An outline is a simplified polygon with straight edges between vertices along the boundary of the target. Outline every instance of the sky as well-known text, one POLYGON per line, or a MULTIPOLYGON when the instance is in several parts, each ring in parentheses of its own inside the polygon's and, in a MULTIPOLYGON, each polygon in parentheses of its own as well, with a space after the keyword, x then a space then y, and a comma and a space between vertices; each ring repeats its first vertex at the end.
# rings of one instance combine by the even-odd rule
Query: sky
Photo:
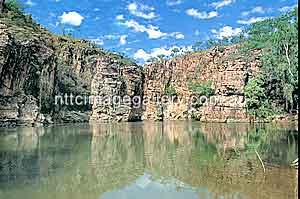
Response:
POLYGON ((277 16, 284 12, 288 11, 297 5, 297 0, 260 0, 256 1, 252 0, 21 0, 25 7, 25 12, 32 14, 34 19, 52 32, 59 34, 63 34, 63 31, 71 33, 75 37, 92 41, 107 50, 120 52, 142 63, 151 58, 163 54, 167 56, 171 54, 171 50, 176 47, 180 47, 184 50, 191 50, 191 46, 198 41, 204 41, 210 39, 221 39, 239 34, 244 28, 252 23, 271 17, 277 16))

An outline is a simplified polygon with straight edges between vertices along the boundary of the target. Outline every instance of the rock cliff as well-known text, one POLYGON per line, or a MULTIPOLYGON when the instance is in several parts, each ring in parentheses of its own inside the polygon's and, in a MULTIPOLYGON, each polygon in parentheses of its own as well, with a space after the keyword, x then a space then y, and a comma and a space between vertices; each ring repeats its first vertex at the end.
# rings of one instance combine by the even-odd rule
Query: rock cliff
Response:
POLYGON ((235 120, 242 121, 249 121, 245 106, 244 87, 250 76, 258 72, 260 52, 254 50, 251 59, 246 60, 237 53, 237 46, 230 46, 222 48, 216 48, 201 52, 184 55, 167 61, 163 60, 141 67, 119 55, 107 52, 87 41, 69 38, 52 34, 36 23, 28 16, 8 12, 0 15, 0 126, 60 122, 116 121, 158 120, 195 119, 203 121, 210 121, 227 122, 235 120), (55 104, 55 96, 61 96, 65 94, 72 94, 76 96, 94 96, 106 98, 121 97, 121 101, 114 105, 112 101, 105 103, 96 100, 89 104, 81 105, 55 104), (191 89, 190 84, 204 84, 210 81, 213 92, 209 97, 214 101, 209 103, 191 103, 191 97, 199 98, 200 94, 191 89), (161 97, 167 95, 172 98, 174 103, 165 103, 154 101, 153 97, 161 97), (147 98, 147 102, 136 107, 132 100, 133 96, 139 96, 141 100, 147 98), (125 103, 124 96, 130 97, 129 102, 125 103), (173 88, 173 94, 168 93, 169 88, 173 88))
POLYGON ((91 88, 92 96, 96 96, 100 100, 94 99, 93 102, 91 120, 96 121, 135 121, 141 119, 142 107, 138 106, 135 107, 131 100, 136 96, 142 96, 144 78, 143 77, 142 69, 135 64, 129 65, 121 66, 117 61, 110 58, 105 58, 97 61, 96 72, 93 78, 91 88))
MULTIPOLYGON (((87 122, 92 112, 92 118, 99 120, 105 120, 106 118, 102 116, 97 105, 77 105, 72 106, 64 104, 55 105, 55 96, 61 96, 65 94, 88 96, 92 93, 100 95, 102 87, 112 94, 118 93, 119 94, 138 95, 142 92, 143 77, 141 68, 135 64, 130 62, 122 56, 104 51, 88 41, 72 39, 73 38, 57 36, 49 32, 33 21, 30 16, 7 12, 0 15, 0 126, 29 124, 63 122, 87 122), (121 82, 120 87, 113 88, 113 84, 118 82, 108 83, 110 79, 116 79, 121 82), (113 70, 118 73, 115 75, 113 70)), ((118 118, 107 110, 110 115, 109 119, 116 119, 124 121, 134 120, 140 116, 140 110, 120 106, 114 111, 118 118)))
POLYGON ((143 119, 149 119, 160 120, 165 119, 169 120, 178 119, 197 119, 203 121, 210 121, 227 122, 231 120, 249 121, 249 117, 246 112, 245 105, 244 87, 249 77, 256 74, 259 69, 259 65, 260 51, 253 51, 251 58, 247 60, 238 54, 236 46, 228 46, 221 49, 216 48, 201 52, 193 53, 167 61, 160 61, 146 66, 144 97, 156 95, 157 96, 168 95, 167 88, 174 88, 173 98, 172 103, 160 103, 154 102, 144 107, 143 119), (203 85, 210 81, 213 93, 207 100, 201 95, 190 88, 190 84, 203 85), (197 98, 199 103, 193 103, 197 98), (204 100, 202 105, 200 100, 204 100))

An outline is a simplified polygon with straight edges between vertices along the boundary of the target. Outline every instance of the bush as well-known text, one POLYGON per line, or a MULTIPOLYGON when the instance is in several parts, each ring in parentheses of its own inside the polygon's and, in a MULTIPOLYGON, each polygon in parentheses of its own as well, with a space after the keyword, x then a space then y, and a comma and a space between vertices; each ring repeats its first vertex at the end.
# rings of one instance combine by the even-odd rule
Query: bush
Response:
POLYGON ((165 94, 168 96, 177 96, 177 94, 176 89, 172 86, 168 86, 165 91, 165 94))
POLYGON ((265 91, 266 93, 265 88, 264 81, 262 80, 262 76, 258 76, 258 77, 251 79, 247 84, 245 88, 246 106, 249 114, 259 118, 267 118, 276 114, 279 112, 276 108, 271 106, 267 96, 266 97, 265 91))
POLYGON ((259 108, 262 104, 262 103, 266 101, 265 88, 264 90, 263 80, 259 77, 257 77, 250 80, 245 87, 245 95, 247 100, 246 105, 247 103, 247 109, 250 110, 255 110, 259 108))
POLYGON ((189 82, 188 85, 189 90, 190 90, 195 93, 201 95, 208 97, 212 96, 213 94, 214 96, 215 90, 213 88, 213 83, 210 79, 209 81, 203 83, 199 83, 189 82))
POLYGON ((10 11, 21 14, 22 13, 23 13, 24 6, 17 0, 7 0, 5 3, 5 8, 6 8, 10 11))

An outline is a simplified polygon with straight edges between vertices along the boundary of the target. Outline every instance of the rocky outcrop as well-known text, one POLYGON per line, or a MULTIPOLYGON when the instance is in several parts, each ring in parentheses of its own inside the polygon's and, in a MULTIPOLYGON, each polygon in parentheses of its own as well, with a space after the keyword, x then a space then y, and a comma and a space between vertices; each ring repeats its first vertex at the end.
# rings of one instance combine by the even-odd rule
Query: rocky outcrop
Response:
POLYGON ((143 76, 142 69, 136 65, 128 65, 122 66, 114 60, 109 58, 105 58, 101 60, 98 60, 96 68, 96 73, 94 77, 93 76, 91 91, 93 96, 94 96, 91 120, 96 121, 135 121, 141 119, 142 107, 139 105, 135 107, 134 101, 135 97, 142 96, 143 86, 143 76))
MULTIPOLYGON (((123 57, 115 54, 106 52, 87 41, 57 36, 50 33, 39 25, 33 22, 30 16, 26 16, 16 13, 8 12, 0 15, 0 123, 3 125, 32 125, 38 123, 69 122, 87 122, 92 112, 92 119, 103 120, 107 120, 100 112, 96 104, 93 108, 90 104, 80 105, 55 104, 55 96, 62 96, 65 94, 72 94, 76 96, 90 96, 92 93, 99 94, 112 89, 112 94, 116 93, 130 96, 142 93, 143 77, 141 68, 133 64, 123 57), (120 86, 113 89, 113 85, 109 81, 109 76, 113 74, 115 68, 118 73, 115 83, 121 82, 120 86), (106 71, 111 74, 104 75, 102 71, 106 71), (97 64, 106 59, 107 63, 97 64), (102 86, 98 83, 103 79, 102 86)), ((118 115, 118 120, 126 121, 138 119, 142 109, 133 109, 130 105, 126 107, 121 107, 115 112, 111 112, 111 106, 106 107, 107 117, 114 118, 118 115)))
POLYGON ((41 104, 44 104, 49 98, 53 98, 55 89, 56 65, 56 59, 54 49, 45 38, 41 38, 39 33, 32 32, 31 37, 24 40, 15 36, 16 27, 8 25, 4 23, 0 23, 0 86, 1 110, 0 117, 1 123, 5 122, 19 123, 33 123, 47 117, 41 114, 41 104))
POLYGON ((250 77, 258 72, 260 51, 253 51, 252 56, 246 59, 242 55, 238 54, 236 45, 222 48, 216 48, 201 52, 192 53, 166 61, 161 61, 147 65, 143 68, 119 55, 106 52, 87 41, 53 35, 39 25, 33 22, 31 17, 8 12, 0 15, 0 124, 14 124, 12 125, 60 122, 115 121, 162 120, 195 119, 203 121, 229 122, 236 121, 250 121, 245 106, 244 87, 250 77), (190 83, 204 84, 209 81, 213 82, 211 86, 214 92, 209 103, 192 103, 195 97, 199 100, 200 95, 190 88, 190 83), (72 94, 76 96, 97 97, 92 99, 92 104, 78 105, 54 104, 56 95, 72 94), (175 93, 169 94, 170 87, 175 93), (168 99, 162 98, 168 95, 168 99))
POLYGON ((48 124, 52 123, 52 122, 51 118, 47 115, 41 114, 40 111, 38 103, 36 98, 30 95, 27 96, 23 95, 25 96, 11 97, 1 97, 0 100, 0 127, 3 126, 11 126, 31 124, 31 125, 38 124, 48 124))
POLYGON ((162 96, 167 95, 167 87, 173 87, 176 91, 176 97, 169 103, 153 102, 144 107, 145 111, 143 115, 144 119, 170 120, 175 119, 188 119, 192 118, 204 121, 216 121, 220 122, 233 121, 249 121, 249 117, 245 108, 245 103, 244 88, 250 76, 258 72, 259 59, 260 51, 254 51, 251 58, 247 61, 241 56, 237 54, 236 46, 228 46, 221 50, 216 48, 204 52, 194 53, 167 61, 163 61, 148 65, 146 68, 146 76, 144 94, 145 97, 156 96, 162 96), (209 101, 199 107, 193 106, 193 95, 200 101, 199 96, 189 88, 189 83, 203 83, 211 81, 214 92, 209 101))

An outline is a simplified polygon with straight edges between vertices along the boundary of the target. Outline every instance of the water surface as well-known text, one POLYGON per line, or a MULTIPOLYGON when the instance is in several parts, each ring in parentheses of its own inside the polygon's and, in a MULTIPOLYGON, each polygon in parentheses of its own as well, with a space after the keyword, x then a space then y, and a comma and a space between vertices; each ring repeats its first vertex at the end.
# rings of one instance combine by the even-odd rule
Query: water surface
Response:
POLYGON ((289 167, 290 162, 296 158, 298 153, 298 130, 295 124, 269 124, 259 125, 237 124, 203 124, 196 122, 177 121, 160 123, 148 122, 136 123, 102 124, 84 124, 62 125, 44 128, 30 128, 0 129, 0 199, 7 199, 151 199, 161 198, 166 199, 290 199, 295 198, 297 191, 297 171, 289 167), (259 152, 266 168, 265 174, 255 152, 259 152))

